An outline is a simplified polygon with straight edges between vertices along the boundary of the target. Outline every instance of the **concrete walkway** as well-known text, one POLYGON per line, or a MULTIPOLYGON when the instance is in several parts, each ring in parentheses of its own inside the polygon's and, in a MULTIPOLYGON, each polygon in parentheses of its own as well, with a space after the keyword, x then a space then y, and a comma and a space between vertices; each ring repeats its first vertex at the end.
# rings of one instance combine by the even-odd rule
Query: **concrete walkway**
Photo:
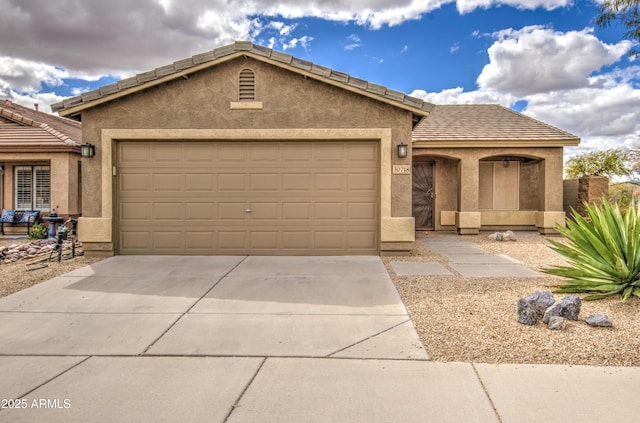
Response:
POLYGON ((451 234, 439 234, 428 236, 418 236, 417 241, 422 242, 433 252, 449 260, 449 269, 440 263, 430 262, 392 262, 391 264, 396 274, 404 276, 409 275, 444 276, 453 275, 452 270, 466 278, 485 277, 541 277, 541 274, 526 267, 516 260, 508 256, 491 254, 475 243, 451 234))
POLYGON ((635 397, 640 389, 640 369, 631 368, 501 365, 431 362, 379 257, 119 257, 104 260, 0 300, 0 422, 158 422, 537 422, 541 412, 546 422, 565 422, 568 414, 583 422, 636 422, 640 407, 635 397))

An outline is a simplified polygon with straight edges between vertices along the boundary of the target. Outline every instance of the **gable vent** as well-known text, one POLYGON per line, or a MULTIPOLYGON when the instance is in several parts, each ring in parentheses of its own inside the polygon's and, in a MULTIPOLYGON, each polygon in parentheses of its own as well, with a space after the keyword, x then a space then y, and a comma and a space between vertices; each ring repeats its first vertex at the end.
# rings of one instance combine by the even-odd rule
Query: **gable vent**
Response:
POLYGON ((239 75, 239 101, 255 101, 255 74, 253 70, 249 69, 242 69, 239 75))

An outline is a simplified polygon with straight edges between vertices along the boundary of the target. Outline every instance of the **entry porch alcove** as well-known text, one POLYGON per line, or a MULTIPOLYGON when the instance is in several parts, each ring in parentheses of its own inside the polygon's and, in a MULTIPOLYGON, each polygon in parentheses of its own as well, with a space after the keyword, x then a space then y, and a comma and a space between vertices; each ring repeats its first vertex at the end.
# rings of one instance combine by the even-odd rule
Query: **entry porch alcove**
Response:
POLYGON ((460 234, 476 234, 483 230, 537 230, 541 233, 554 233, 556 224, 564 224, 564 213, 562 209, 562 161, 557 152, 539 151, 535 154, 531 151, 517 151, 513 149, 481 149, 450 151, 435 151, 431 149, 418 149, 414 148, 412 176, 413 182, 412 201, 417 230, 454 230, 460 234))

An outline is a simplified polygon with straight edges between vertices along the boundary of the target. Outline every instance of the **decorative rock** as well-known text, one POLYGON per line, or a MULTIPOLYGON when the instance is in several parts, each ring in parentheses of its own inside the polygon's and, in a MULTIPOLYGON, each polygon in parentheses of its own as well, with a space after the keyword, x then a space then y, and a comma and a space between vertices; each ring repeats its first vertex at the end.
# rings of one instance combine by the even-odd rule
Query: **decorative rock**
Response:
POLYGON ((561 316, 571 320, 578 320, 581 308, 581 299, 576 295, 573 295, 562 298, 560 302, 561 308, 561 316))
POLYGON ((517 318, 519 323, 527 325, 536 325, 538 318, 538 316, 535 310, 526 300, 522 298, 518 300, 517 309, 517 318))
POLYGON ((542 317, 547 309, 555 303, 555 300, 551 291, 537 291, 526 296, 523 299, 531 305, 539 316, 542 317))
MULTIPOLYGON (((0 264, 9 264, 20 260, 52 254, 56 247, 56 239, 43 239, 21 244, 14 244, 8 247, 3 247, 0 251, 0 264)), ((63 248, 70 248, 71 242, 72 241, 68 240, 63 242, 63 248)), ((79 249, 82 247, 82 243, 76 242, 76 248, 79 249)))
POLYGON ((613 324, 609 317, 605 314, 600 313, 598 314, 590 315, 585 320, 588 325, 594 327, 612 327, 613 324))
POLYGON ((498 241, 502 241, 502 233, 500 232, 496 232, 487 236, 489 237, 487 238, 492 239, 498 241))
POLYGON ((548 329, 553 330, 563 330, 566 328, 568 320, 566 318, 558 316, 551 316, 549 320, 548 327, 548 329))
POLYGON ((498 241, 514 241, 518 240, 516 234, 512 231, 508 231, 503 233, 501 232, 496 232, 492 234, 488 235, 488 238, 498 241))
POLYGON ((561 303, 555 303, 548 308, 547 308, 544 314, 543 318, 543 322, 547 324, 549 323, 551 318, 554 317, 559 317, 561 314, 561 307, 562 309, 561 303))

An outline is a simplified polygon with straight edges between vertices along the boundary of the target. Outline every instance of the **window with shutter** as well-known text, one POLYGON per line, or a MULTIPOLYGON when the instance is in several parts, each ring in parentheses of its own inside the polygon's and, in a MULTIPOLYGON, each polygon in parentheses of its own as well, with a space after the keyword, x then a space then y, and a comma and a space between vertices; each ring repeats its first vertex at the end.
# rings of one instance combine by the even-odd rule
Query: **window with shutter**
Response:
POLYGON ((16 209, 23 210, 30 210, 33 202, 32 190, 33 184, 32 171, 32 167, 28 166, 15 166, 15 182, 16 186, 15 190, 16 204, 16 209))
POLYGON ((34 169, 34 181, 35 203, 34 210, 47 210, 51 208, 50 199, 51 190, 50 175, 50 166, 36 166, 34 169))
POLYGON ((239 95, 238 97, 239 101, 255 101, 255 73, 250 69, 242 69, 239 75, 239 95))
POLYGON ((50 206, 51 185, 50 178, 50 166, 15 166, 15 208, 18 210, 31 210, 50 211, 50 206))

